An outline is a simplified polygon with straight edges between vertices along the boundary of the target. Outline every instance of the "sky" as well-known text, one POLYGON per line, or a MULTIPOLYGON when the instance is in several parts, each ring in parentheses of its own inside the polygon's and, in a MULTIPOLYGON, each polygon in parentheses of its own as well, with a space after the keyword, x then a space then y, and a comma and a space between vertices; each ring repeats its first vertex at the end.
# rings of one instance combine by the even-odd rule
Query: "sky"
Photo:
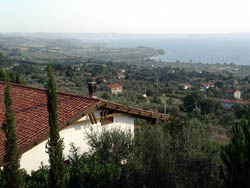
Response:
POLYGON ((179 33, 222 33, 245 32, 250 32, 250 0, 0 0, 0 32, 59 32, 82 33, 152 33, 156 34, 179 33))

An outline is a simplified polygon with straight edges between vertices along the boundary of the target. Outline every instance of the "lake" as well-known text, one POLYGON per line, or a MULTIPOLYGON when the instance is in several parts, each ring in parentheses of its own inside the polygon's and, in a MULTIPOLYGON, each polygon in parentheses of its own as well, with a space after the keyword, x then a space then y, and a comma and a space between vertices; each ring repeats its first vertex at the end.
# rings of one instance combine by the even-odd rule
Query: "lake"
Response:
POLYGON ((138 35, 121 35, 110 36, 107 38, 100 38, 95 41, 100 42, 107 43, 107 47, 118 48, 128 48, 141 46, 157 48, 163 49, 167 52, 165 55, 159 56, 153 59, 160 59, 163 61, 174 62, 178 60, 181 62, 206 63, 232 63, 242 65, 250 65, 250 34, 248 33, 239 34, 207 34, 201 35, 197 34, 183 35, 174 35, 138 35))

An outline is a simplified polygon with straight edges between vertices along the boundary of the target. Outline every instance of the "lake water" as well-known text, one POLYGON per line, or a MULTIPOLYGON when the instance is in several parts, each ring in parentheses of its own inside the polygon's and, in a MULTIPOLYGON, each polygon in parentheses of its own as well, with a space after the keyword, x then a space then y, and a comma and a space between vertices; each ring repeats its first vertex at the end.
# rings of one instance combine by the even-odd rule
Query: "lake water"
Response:
POLYGON ((97 41, 106 43, 107 47, 120 48, 120 47, 124 48, 143 46, 163 49, 167 52, 165 55, 157 57, 156 59, 160 59, 164 61, 174 62, 178 60, 181 62, 206 63, 233 63, 243 65, 250 64, 250 34, 241 35, 239 34, 229 34, 227 35, 170 35, 160 36, 156 35, 148 36, 135 35, 119 36, 107 38, 98 39, 97 41))

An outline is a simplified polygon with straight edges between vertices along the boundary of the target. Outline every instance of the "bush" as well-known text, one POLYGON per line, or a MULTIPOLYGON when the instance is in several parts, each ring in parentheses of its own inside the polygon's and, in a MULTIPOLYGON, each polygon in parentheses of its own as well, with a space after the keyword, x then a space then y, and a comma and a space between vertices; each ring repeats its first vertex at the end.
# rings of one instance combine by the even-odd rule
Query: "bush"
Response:
POLYGON ((201 128, 193 126, 179 120, 176 120, 169 124, 156 127, 149 126, 139 130, 135 138, 135 154, 131 161, 133 168, 132 174, 130 182, 134 182, 132 187, 144 187, 142 186, 151 187, 219 187, 220 181, 218 178, 218 156, 216 152, 216 148, 210 143, 205 133, 201 128))
POLYGON ((130 132, 126 132, 119 130, 115 129, 111 131, 105 131, 100 134, 96 133, 87 135, 88 139, 89 139, 88 143, 89 145, 92 149, 91 153, 98 153, 98 154, 103 161, 110 162, 116 164, 117 166, 121 166, 121 162, 125 159, 129 158, 131 154, 133 145, 132 140, 133 136, 130 132))
POLYGON ((3 170, 4 169, 0 168, 0 188, 4 188, 5 186, 5 182, 3 174, 3 170))
POLYGON ((76 188, 94 188, 92 187, 99 188, 103 188, 107 187, 109 188, 116 187, 120 179, 121 173, 121 168, 117 167, 116 165, 106 161, 104 161, 99 157, 98 153, 92 154, 94 155, 84 154, 80 155, 77 153, 77 149, 73 146, 72 147, 72 155, 70 158, 70 162, 68 170, 69 172, 69 187, 76 188))
POLYGON ((101 97, 102 98, 107 100, 111 100, 111 98, 110 94, 109 94, 105 92, 101 97))
POLYGON ((91 137, 90 145, 93 149, 103 160, 120 165, 122 169, 123 186, 128 187, 209 187, 221 187, 222 183, 219 178, 218 171, 220 163, 216 145, 210 141, 207 135, 201 126, 195 122, 190 123, 182 120, 173 120, 169 123, 156 126, 146 125, 136 131, 132 143, 131 142, 131 135, 127 138, 127 134, 118 131, 114 132, 106 132, 101 135, 91 137), (126 163, 121 165, 121 161, 126 161, 126 163))
POLYGON ((26 181, 26 188, 48 188, 49 186, 49 168, 46 166, 41 165, 41 167, 36 171, 32 171, 31 175, 26 175, 25 179, 26 181))

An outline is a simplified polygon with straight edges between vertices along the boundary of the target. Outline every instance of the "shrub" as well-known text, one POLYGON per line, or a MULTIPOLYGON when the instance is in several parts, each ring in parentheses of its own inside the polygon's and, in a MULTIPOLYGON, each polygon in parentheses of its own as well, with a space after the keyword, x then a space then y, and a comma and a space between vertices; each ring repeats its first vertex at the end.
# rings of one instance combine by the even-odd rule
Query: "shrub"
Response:
POLYGON ((5 186, 5 182, 3 174, 3 170, 4 169, 0 168, 0 188, 4 188, 5 186))
POLYGON ((46 166, 41 165, 41 167, 36 171, 32 171, 31 175, 26 175, 25 179, 26 181, 26 187, 29 188, 48 188, 49 186, 49 168, 46 166))
POLYGON ((175 119, 168 123, 155 126, 147 125, 147 124, 135 131, 134 138, 120 131, 110 132, 106 132, 100 135, 92 136, 90 143, 93 152, 95 152, 105 161, 119 165, 122 169, 123 186, 126 187, 196 187, 221 187, 222 183, 218 176, 220 162, 216 145, 210 141, 204 129, 195 122, 190 123, 183 120, 175 119), (127 162, 125 164, 121 165, 122 160, 127 162))
POLYGON ((69 187, 76 188, 94 188, 92 187, 99 188, 103 188, 107 187, 109 188, 116 187, 120 179, 121 173, 121 168, 117 167, 115 164, 105 161, 104 161, 99 157, 98 153, 92 154, 94 155, 86 154, 87 153, 80 155, 78 154, 77 150, 73 145, 72 147, 72 155, 70 158, 70 162, 68 170, 69 170, 69 187))
POLYGON ((89 139, 88 144, 92 149, 91 153, 98 153, 99 157, 104 161, 109 162, 111 162, 119 166, 120 166, 123 160, 128 158, 131 154, 133 145, 132 144, 132 139, 133 135, 129 132, 125 132, 120 130, 115 129, 111 131, 104 131, 100 134, 96 133, 89 134, 87 135, 88 139, 89 139))

